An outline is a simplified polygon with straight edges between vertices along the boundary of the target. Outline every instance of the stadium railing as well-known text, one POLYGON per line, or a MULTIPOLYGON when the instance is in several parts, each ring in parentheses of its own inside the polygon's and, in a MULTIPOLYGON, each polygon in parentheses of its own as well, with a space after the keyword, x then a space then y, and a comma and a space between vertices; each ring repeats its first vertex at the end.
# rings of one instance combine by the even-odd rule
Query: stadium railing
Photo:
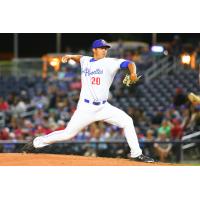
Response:
MULTIPOLYGON (((62 142, 50 145, 46 147, 42 150, 38 150, 37 153, 65 154, 86 155, 86 153, 90 151, 95 153, 96 156, 114 157, 118 157, 127 158, 127 154, 129 153, 129 148, 127 142, 124 140, 111 140, 107 141, 70 141, 62 142)), ((200 139, 194 139, 190 138, 186 140, 157 141, 139 141, 140 145, 143 150, 147 148, 149 148, 149 144, 152 148, 155 143, 162 144, 172 144, 172 148, 174 145, 178 146, 182 155, 180 161, 180 162, 184 162, 184 160, 194 160, 194 156, 193 154, 193 158, 188 157, 188 152, 190 157, 192 152, 197 154, 195 159, 198 159, 199 153, 200 148, 199 150, 200 139), (185 147, 184 149, 185 144, 186 145, 192 145, 190 144, 195 144, 195 145, 190 147, 190 151, 187 152, 185 147), (195 148, 194 151, 191 151, 191 147, 195 148)), ((0 153, 18 153, 22 150, 21 149, 23 146, 27 141, 23 140, 15 140, 17 141, 9 140, 0 140, 0 153)), ((176 152, 172 152, 172 155, 175 156, 176 152)), ((173 159, 172 162, 178 162, 173 159)))

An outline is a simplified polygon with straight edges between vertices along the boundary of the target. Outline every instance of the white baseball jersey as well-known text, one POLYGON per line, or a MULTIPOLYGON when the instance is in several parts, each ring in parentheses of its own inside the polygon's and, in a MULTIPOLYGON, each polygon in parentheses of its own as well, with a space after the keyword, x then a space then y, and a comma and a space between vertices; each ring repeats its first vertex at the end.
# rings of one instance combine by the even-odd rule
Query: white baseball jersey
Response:
POLYGON ((81 65, 81 71, 82 87, 80 95, 80 99, 88 99, 92 101, 97 101, 97 102, 106 100, 108 99, 109 91, 111 85, 115 75, 120 68, 120 64, 125 61, 124 59, 108 58, 104 58, 99 60, 95 60, 91 57, 86 56, 82 56, 80 61, 81 65))

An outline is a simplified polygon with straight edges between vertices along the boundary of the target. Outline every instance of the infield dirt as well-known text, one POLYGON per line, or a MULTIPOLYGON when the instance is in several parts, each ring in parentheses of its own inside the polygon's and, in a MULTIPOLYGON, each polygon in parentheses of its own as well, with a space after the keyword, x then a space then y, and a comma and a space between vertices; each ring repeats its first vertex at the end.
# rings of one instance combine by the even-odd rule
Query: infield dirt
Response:
POLYGON ((164 163, 158 163, 160 162, 152 163, 144 163, 131 161, 127 159, 115 158, 92 157, 79 156, 73 155, 69 155, 47 154, 34 154, 12 153, 1 153, 0 156, 0 166, 176 166, 176 164, 164 163))

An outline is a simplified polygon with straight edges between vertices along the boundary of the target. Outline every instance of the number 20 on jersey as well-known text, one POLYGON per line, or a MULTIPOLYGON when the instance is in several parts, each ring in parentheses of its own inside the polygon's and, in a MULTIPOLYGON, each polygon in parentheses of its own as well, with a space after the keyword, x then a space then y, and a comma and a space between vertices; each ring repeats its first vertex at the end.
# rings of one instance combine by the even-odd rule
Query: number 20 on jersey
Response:
POLYGON ((100 77, 92 77, 91 79, 91 83, 94 85, 100 85, 100 77))

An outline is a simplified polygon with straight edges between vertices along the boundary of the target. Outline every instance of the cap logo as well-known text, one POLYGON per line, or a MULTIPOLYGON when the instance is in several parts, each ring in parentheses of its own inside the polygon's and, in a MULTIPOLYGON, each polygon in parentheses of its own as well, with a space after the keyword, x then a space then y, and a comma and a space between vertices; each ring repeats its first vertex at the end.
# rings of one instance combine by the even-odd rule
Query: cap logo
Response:
POLYGON ((105 40, 101 40, 102 44, 106 44, 105 40))

